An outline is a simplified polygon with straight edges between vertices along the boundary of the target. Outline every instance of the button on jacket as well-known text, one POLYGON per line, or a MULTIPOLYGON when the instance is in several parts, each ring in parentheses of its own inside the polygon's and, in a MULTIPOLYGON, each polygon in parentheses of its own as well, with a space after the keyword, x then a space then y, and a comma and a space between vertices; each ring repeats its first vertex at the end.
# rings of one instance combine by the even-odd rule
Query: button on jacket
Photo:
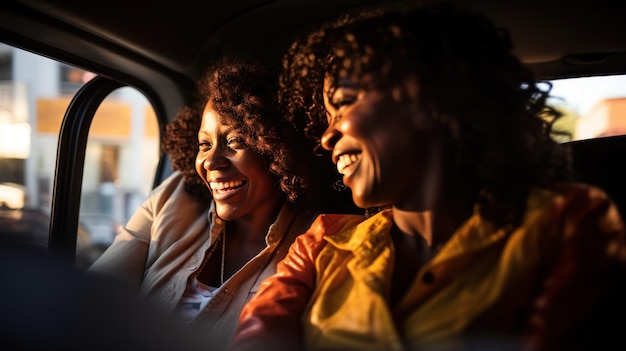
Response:
MULTIPOLYGON (((225 222, 216 216, 213 208, 202 204, 189 195, 184 189, 182 174, 176 172, 151 192, 150 196, 139 208, 117 236, 111 246, 90 268, 90 272, 103 274, 117 278, 137 289, 150 300, 157 302, 167 310, 174 311, 186 288, 189 277, 202 266, 208 252, 219 251, 210 249, 224 233, 225 222)), ((275 272, 277 262, 283 258, 297 235, 305 232, 317 214, 310 211, 299 210, 288 204, 284 204, 266 236, 267 247, 217 289, 215 296, 198 315, 193 322, 211 342, 212 349, 222 349, 233 333, 239 314, 243 306, 256 291, 259 283, 275 272)))
POLYGON ((594 325, 610 325, 610 319, 597 318, 600 311, 609 312, 616 306, 602 304, 625 300, 618 293, 624 284, 626 252, 624 227, 617 209, 601 190, 591 187, 571 184, 555 186, 553 190, 534 190, 529 196, 522 224, 515 228, 498 228, 475 212, 450 238, 432 260, 421 267, 404 297, 393 309, 387 305, 394 260, 394 249, 390 234, 393 223, 391 210, 385 210, 365 220, 360 216, 320 215, 306 234, 297 239, 286 258, 279 264, 277 274, 263 282, 258 293, 243 310, 232 346, 234 350, 255 349, 259 345, 270 345, 284 349, 398 350, 411 349, 488 349, 492 348, 513 350, 522 345, 546 349, 577 349, 586 341, 603 342, 592 333, 601 330, 594 325))

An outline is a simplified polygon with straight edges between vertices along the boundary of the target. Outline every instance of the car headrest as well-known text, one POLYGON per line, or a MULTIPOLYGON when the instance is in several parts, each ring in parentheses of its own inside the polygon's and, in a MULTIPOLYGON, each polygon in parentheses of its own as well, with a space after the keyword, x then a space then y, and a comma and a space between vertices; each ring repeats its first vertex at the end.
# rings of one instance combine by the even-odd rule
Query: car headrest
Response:
POLYGON ((574 141, 565 144, 571 147, 573 157, 574 179, 577 181, 583 182, 597 186, 604 190, 613 199, 623 216, 626 220, 626 135, 574 141))

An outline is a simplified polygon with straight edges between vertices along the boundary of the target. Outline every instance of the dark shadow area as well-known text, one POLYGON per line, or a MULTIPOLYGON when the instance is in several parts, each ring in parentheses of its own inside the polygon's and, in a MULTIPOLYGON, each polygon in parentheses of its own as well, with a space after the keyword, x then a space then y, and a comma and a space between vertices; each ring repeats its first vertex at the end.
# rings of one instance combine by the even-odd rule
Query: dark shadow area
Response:
POLYGON ((582 140, 566 143, 572 148, 573 159, 574 177, 576 181, 584 182, 590 184, 595 185, 606 191, 619 208, 623 218, 626 218, 626 136, 614 136, 608 137, 582 140))
POLYGON ((140 298, 136 293, 108 278, 88 275, 70 265, 47 256, 45 248, 27 243, 18 238, 3 235, 0 239, 0 280, 3 284, 0 300, 0 348, 6 350, 173 350, 181 349, 190 350, 207 349, 207 340, 203 341, 184 326, 173 322, 161 311, 140 298))

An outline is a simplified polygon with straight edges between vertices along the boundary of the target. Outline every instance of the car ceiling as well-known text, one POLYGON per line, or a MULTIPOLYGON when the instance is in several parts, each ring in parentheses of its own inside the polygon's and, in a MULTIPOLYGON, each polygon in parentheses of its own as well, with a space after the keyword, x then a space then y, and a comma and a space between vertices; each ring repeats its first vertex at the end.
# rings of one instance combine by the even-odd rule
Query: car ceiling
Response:
MULTIPOLYGON (((411 1, 339 0, 238 0, 222 1, 180 0, 156 3, 128 0, 85 1, 71 0, 3 0, 0 6, 0 40, 46 54, 103 74, 127 73, 129 77, 149 82, 149 75, 161 74, 180 82, 195 80, 207 62, 219 55, 244 55, 278 63, 287 46, 297 34, 326 19, 348 11, 381 6, 402 6, 411 1)), ((563 77, 594 74, 626 72, 626 23, 623 19, 626 7, 622 0, 579 0, 575 2, 559 0, 548 1, 454 0, 459 5, 483 12, 499 25, 508 28, 516 45, 515 52, 542 78, 563 77)))

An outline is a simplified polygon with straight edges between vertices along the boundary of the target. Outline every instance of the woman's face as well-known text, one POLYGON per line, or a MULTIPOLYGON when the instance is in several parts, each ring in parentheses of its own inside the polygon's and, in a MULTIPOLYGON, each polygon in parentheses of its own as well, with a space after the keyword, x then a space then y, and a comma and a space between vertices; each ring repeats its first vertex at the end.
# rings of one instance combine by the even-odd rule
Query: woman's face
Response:
POLYGON ((196 159, 196 170, 209 189, 215 202, 217 215, 225 220, 253 217, 255 213, 266 213, 265 206, 269 210, 275 207, 280 198, 281 191, 275 183, 274 178, 262 158, 246 145, 244 136, 232 127, 221 123, 219 114, 214 110, 210 101, 205 108, 198 136, 199 147, 196 159))
POLYGON ((329 126, 322 136, 321 141, 323 148, 332 151, 332 160, 337 166, 338 172, 342 174, 344 184, 351 189, 354 202, 361 208, 388 205, 402 205, 408 202, 416 202, 414 195, 428 192, 427 176, 425 172, 432 160, 431 146, 434 137, 427 123, 419 120, 409 103, 395 101, 391 96, 380 91, 363 89, 355 82, 346 78, 333 85, 329 79, 324 80, 324 99, 329 126))

